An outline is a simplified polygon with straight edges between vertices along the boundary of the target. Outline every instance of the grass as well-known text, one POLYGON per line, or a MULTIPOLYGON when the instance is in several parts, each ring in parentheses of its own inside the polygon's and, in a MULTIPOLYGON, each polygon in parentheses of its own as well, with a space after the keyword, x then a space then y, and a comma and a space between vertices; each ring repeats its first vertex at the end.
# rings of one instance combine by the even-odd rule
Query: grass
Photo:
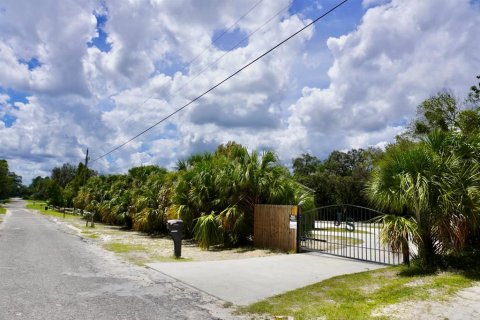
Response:
MULTIPOLYGON (((64 213, 49 209, 45 211, 45 208, 47 204, 45 202, 29 200, 27 202, 26 208, 36 210, 45 215, 51 216, 59 218, 63 218, 64 217, 64 213)), ((64 218, 74 218, 79 217, 78 215, 74 214, 70 214, 66 213, 64 218)))
POLYGON ((338 244, 345 245, 358 245, 363 243, 364 241, 363 240, 352 237, 348 237, 335 235, 324 235, 316 233, 310 233, 309 237, 321 240, 328 240, 328 243, 338 244))
POLYGON ((153 256, 151 260, 153 260, 150 262, 184 262, 193 261, 193 259, 189 258, 185 258, 181 257, 177 258, 175 256, 171 256, 165 257, 167 256, 163 256, 157 255, 159 256, 153 256))
POLYGON ((100 235, 96 234, 83 232, 83 235, 87 237, 92 239, 96 239, 100 237, 98 236, 100 235))
POLYGON ((323 231, 340 232, 345 233, 350 234, 348 233, 355 234, 372 234, 369 232, 364 230, 360 230, 356 228, 354 231, 349 231, 344 228, 338 227, 327 227, 325 228, 314 228, 313 230, 319 231, 323 231))
POLYGON ((396 266, 377 270, 335 277, 303 288, 285 293, 239 309, 237 313, 267 314, 273 316, 284 315, 293 316, 296 320, 303 319, 389 319, 379 311, 384 307, 390 305, 407 301, 436 300, 442 301, 459 290, 472 285, 475 280, 460 273, 447 272, 426 275, 418 274, 405 276, 403 271, 405 267, 396 266))
POLYGON ((4 207, 0 206, 0 214, 6 214, 6 209, 4 207))
POLYGON ((127 244, 121 243, 113 242, 104 245, 104 248, 110 251, 112 251, 116 253, 128 253, 133 251, 138 252, 146 252, 147 250, 146 246, 138 245, 127 244))

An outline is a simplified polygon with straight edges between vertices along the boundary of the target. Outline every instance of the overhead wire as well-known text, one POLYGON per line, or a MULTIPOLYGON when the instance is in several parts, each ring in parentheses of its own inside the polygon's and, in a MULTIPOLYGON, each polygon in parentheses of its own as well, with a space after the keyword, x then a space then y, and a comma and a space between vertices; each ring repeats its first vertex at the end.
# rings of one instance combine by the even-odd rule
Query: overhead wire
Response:
MULTIPOLYGON (((185 68, 189 68, 193 62, 197 60, 200 57, 208 50, 213 47, 213 45, 229 32, 235 28, 241 21, 242 20, 252 12, 259 4, 263 2, 263 0, 259 0, 242 15, 232 24, 219 35, 213 39, 208 47, 207 47, 201 52, 192 59, 186 64, 185 68)), ((149 101, 156 95, 152 94, 141 103, 138 107, 139 108, 146 104, 149 101)), ((181 90, 185 85, 180 88, 176 90, 176 91, 172 93, 175 94, 181 90)), ((188 84, 192 81, 190 81, 186 84, 188 84)))
MULTIPOLYGON (((176 94, 190 84, 196 79, 221 60, 227 55, 240 46, 244 41, 248 39, 255 34, 271 21, 293 5, 297 0, 294 0, 286 6, 283 7, 261 25, 251 32, 246 36, 236 43, 218 58, 206 67, 196 74, 184 84, 173 92, 172 95, 176 94)), ((251 7, 231 25, 218 36, 213 39, 210 45, 206 48, 199 54, 191 60, 187 64, 184 68, 189 68, 193 62, 197 60, 201 56, 208 50, 220 39, 231 30, 238 25, 240 21, 253 11, 263 0, 260 0, 251 7)), ((156 94, 152 94, 139 105, 138 108, 142 107, 144 105, 153 98, 156 94)))
MULTIPOLYGON (((212 40, 208 47, 207 47, 202 51, 198 54, 185 65, 185 68, 189 68, 193 63, 207 51, 224 36, 229 32, 235 28, 240 22, 242 20, 252 12, 263 0, 259 0, 242 15, 232 24, 219 35, 212 40)), ((150 96, 141 103, 139 107, 143 106, 144 104, 154 97, 155 93, 150 96)), ((183 87, 174 92, 174 94, 176 93, 183 88, 183 87)))
POLYGON ((196 74, 186 83, 173 93, 176 93, 181 90, 187 86, 196 79, 209 69, 215 65, 227 55, 237 48, 245 41, 255 34, 274 19, 289 8, 289 7, 298 0, 294 0, 286 6, 282 8, 261 25, 251 32, 228 49, 219 57, 211 63, 206 66, 206 67, 196 74))
POLYGON ((126 141, 107 152, 96 158, 90 162, 95 162, 105 157, 118 150, 132 141, 139 137, 186 108, 207 94, 223 84, 270 53, 302 32, 331 13, 344 4, 350 0, 343 0, 333 7, 326 12, 316 18, 309 23, 292 34, 252 60, 239 69, 228 76, 199 95, 192 99, 181 107, 177 109, 173 112, 164 117, 155 123, 126 141))
POLYGON ((234 22, 230 27, 226 29, 218 36, 213 39, 209 46, 191 60, 188 62, 187 66, 189 66, 201 56, 208 50, 212 47, 214 43, 215 43, 226 34, 231 31, 234 27, 238 25, 238 23, 259 5, 263 0, 260 0, 245 13, 234 22))

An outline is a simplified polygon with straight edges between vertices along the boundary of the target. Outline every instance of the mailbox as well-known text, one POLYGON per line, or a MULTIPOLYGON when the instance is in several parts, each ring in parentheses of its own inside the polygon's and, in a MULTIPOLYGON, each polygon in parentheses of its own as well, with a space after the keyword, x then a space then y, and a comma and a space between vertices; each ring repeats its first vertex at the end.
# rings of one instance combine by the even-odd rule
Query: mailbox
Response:
POLYGON ((167 228, 169 231, 171 235, 174 242, 174 253, 175 257, 179 258, 181 255, 181 246, 183 235, 183 221, 181 220, 168 220, 167 223, 167 228))

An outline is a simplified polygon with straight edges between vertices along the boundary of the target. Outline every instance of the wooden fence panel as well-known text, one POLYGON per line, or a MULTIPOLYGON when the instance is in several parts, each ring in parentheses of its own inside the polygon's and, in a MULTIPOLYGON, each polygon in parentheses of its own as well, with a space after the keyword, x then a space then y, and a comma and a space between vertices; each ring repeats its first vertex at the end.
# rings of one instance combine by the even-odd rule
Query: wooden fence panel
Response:
POLYGON ((296 251, 296 236, 297 232, 296 225, 296 215, 298 210, 297 206, 287 205, 256 205, 254 212, 254 232, 253 241, 255 247, 263 248, 276 249, 289 252, 290 251, 296 251), (295 223, 290 224, 291 221, 295 223))

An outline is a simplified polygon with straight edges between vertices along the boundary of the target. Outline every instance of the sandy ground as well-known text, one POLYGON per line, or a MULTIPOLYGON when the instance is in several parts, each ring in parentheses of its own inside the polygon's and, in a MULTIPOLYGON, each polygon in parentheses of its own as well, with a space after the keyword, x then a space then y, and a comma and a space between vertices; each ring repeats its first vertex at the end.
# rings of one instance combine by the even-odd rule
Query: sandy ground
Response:
POLYGON ((373 313, 376 315, 389 317, 390 319, 407 320, 413 319, 426 320, 469 320, 480 319, 480 283, 475 286, 461 290, 453 297, 445 301, 417 301, 400 303, 388 306, 373 313))
POLYGON ((113 251, 127 260, 138 265, 144 265, 145 263, 160 262, 206 261, 242 259, 275 255, 282 254, 282 253, 269 250, 265 250, 249 247, 233 248, 235 249, 214 247, 209 250, 201 250, 193 241, 185 240, 182 243, 182 256, 180 260, 173 257, 173 242, 170 236, 150 236, 139 232, 123 230, 119 227, 96 223, 94 228, 85 226, 85 221, 79 217, 59 218, 49 216, 50 219, 56 222, 68 225, 77 232, 79 236, 94 242, 108 250, 113 251))

